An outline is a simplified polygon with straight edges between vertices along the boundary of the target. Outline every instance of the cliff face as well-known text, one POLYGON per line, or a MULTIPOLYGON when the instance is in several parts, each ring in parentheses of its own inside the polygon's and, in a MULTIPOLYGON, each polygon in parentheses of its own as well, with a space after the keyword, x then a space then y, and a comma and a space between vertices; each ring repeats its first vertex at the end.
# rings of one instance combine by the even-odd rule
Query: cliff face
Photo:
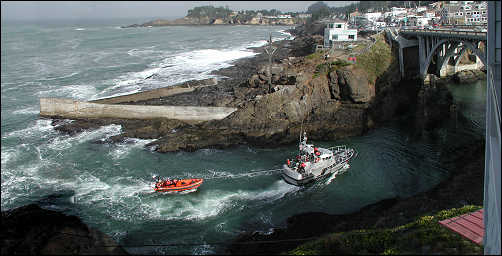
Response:
POLYGON ((365 71, 342 61, 331 59, 325 60, 322 54, 315 53, 310 56, 284 59, 281 64, 276 64, 272 70, 273 93, 267 93, 268 87, 265 65, 243 83, 234 89, 234 97, 243 97, 238 106, 238 110, 226 118, 220 121, 212 121, 199 125, 183 127, 174 133, 167 134, 152 144, 157 146, 157 152, 167 152, 181 150, 190 151, 206 147, 224 147, 237 144, 248 144, 260 146, 269 146, 295 142, 302 127, 308 133, 310 138, 329 140, 352 136, 360 135, 367 130, 369 122, 367 114, 369 103, 375 96, 375 81, 369 82, 365 71))

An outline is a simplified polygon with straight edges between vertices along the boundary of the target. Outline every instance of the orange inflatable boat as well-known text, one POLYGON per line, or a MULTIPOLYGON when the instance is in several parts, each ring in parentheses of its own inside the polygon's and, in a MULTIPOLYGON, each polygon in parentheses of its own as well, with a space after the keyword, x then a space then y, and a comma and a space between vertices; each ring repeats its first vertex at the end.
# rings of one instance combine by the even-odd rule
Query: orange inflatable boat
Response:
POLYGON ((203 180, 204 179, 198 178, 194 178, 196 179, 184 179, 168 181, 164 181, 162 180, 155 183, 154 190, 158 192, 178 192, 191 190, 195 190, 202 184, 203 180))

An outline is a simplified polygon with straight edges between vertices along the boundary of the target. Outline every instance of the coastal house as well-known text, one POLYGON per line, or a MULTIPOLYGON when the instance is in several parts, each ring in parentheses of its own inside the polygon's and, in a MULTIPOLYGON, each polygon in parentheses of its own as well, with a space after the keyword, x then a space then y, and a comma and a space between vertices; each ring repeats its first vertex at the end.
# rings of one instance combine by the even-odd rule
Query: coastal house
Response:
POLYGON ((357 29, 348 29, 348 26, 346 22, 341 20, 335 20, 335 22, 331 22, 327 24, 324 33, 324 47, 332 47, 334 42, 349 41, 357 41, 357 29))
POLYGON ((382 17, 382 13, 380 12, 375 12, 371 13, 365 13, 363 16, 370 21, 373 22, 377 21, 378 19, 382 17))
POLYGON ((310 13, 300 13, 298 16, 298 18, 300 18, 304 19, 312 17, 312 14, 310 13))

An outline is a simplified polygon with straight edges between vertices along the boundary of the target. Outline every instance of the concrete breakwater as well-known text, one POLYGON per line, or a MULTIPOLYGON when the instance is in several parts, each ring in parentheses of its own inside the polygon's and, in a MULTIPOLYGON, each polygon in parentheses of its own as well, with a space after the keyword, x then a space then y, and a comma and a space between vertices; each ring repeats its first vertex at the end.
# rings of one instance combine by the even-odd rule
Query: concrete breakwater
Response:
POLYGON ((131 94, 96 100, 89 101, 93 103, 112 104, 142 101, 151 99, 165 97, 183 93, 187 93, 192 92, 197 88, 208 86, 212 86, 218 84, 217 78, 210 78, 208 79, 187 81, 179 85, 162 88, 141 92, 131 94))
POLYGON ((135 119, 144 119, 163 118, 196 121, 221 120, 237 110, 236 108, 220 107, 206 107, 184 106, 157 106, 104 104, 88 102, 76 101, 71 99, 51 98, 40 98, 40 116, 54 117, 57 116, 67 118, 112 118, 135 119))

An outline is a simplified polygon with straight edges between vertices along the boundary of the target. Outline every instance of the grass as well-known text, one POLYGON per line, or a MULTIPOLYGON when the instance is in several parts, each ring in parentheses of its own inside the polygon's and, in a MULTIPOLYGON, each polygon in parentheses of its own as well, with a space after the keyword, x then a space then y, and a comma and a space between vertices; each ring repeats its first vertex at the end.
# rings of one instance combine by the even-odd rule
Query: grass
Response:
POLYGON ((371 48, 370 50, 362 54, 357 56, 357 61, 355 65, 356 68, 364 70, 367 72, 369 82, 375 82, 377 78, 383 74, 389 67, 393 59, 390 46, 385 42, 385 37, 381 34, 376 37, 377 41, 371 48))
POLYGON ((316 59, 317 59, 321 58, 324 54, 324 52, 322 51, 317 51, 311 54, 306 56, 305 58, 309 60, 316 59))
POLYGON ((317 77, 322 74, 322 75, 326 75, 326 74, 334 71, 342 67, 351 65, 352 64, 343 60, 335 60, 337 61, 322 63, 317 65, 314 72, 312 77, 314 78, 317 77))
POLYGON ((458 234, 447 229, 441 226, 438 221, 457 216, 483 208, 480 206, 468 205, 461 208, 455 208, 440 211, 433 215, 426 215, 421 217, 410 223, 392 228, 381 229, 355 230, 347 232, 333 233, 311 242, 306 243, 283 254, 292 255, 346 254, 381 254, 385 255, 406 254, 483 254, 483 247, 476 244, 458 234))

